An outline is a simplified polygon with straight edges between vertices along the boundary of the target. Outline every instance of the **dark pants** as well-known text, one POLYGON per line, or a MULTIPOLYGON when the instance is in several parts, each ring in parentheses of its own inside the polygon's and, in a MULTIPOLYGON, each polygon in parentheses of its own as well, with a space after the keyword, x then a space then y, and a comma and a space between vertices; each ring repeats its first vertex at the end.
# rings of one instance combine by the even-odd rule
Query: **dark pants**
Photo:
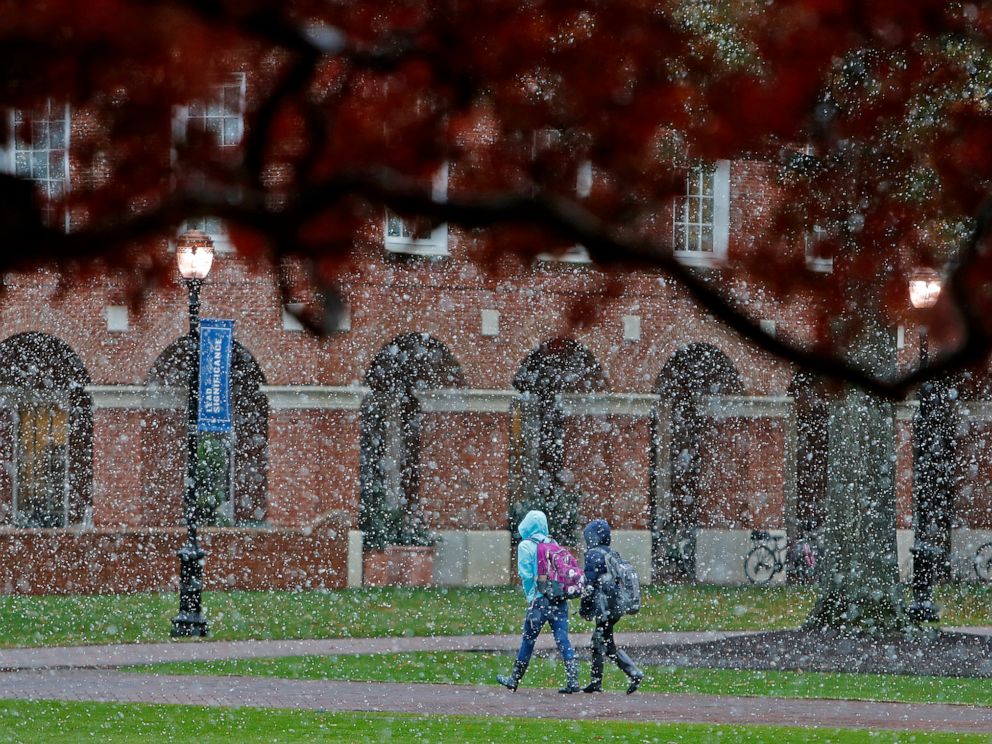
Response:
POLYGON ((536 641, 545 623, 550 624, 557 647, 564 661, 574 660, 574 652, 568 636, 568 609, 566 600, 551 603, 546 597, 540 596, 528 608, 524 619, 521 645, 517 657, 517 662, 528 663, 532 655, 536 641))
POLYGON ((601 682, 604 670, 604 658, 608 658, 613 662, 626 674, 630 677, 638 675, 639 671, 636 666, 626 653, 618 649, 615 642, 613 630, 616 620, 604 621, 606 622, 597 621, 592 638, 592 652, 591 679, 595 682, 601 682))

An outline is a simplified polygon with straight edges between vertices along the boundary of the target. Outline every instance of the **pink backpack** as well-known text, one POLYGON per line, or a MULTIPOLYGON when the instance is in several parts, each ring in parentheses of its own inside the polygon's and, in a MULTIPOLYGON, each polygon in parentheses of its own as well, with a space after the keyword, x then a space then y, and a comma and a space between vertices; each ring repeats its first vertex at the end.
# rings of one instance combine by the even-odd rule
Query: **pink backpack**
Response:
POLYGON ((537 543, 538 586, 544 595, 553 600, 571 599, 580 597, 584 583, 584 575, 575 557, 568 549, 552 541, 537 543))

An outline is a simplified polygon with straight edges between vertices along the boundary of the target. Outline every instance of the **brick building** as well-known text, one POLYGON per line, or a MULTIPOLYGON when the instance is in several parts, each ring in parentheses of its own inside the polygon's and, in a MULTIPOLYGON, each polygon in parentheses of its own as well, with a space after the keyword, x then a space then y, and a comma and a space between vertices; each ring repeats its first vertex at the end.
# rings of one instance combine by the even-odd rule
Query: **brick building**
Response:
MULTIPOLYGON (((452 584, 484 584, 510 581, 511 532, 523 507, 546 506, 564 537, 583 520, 602 515, 617 528, 617 544, 658 581, 687 574, 701 581, 740 582, 752 528, 781 530, 793 535, 818 524, 825 476, 825 407, 806 378, 725 330, 659 273, 628 273, 617 296, 600 300, 600 273, 581 248, 529 262, 507 256, 497 275, 485 272, 469 257, 472 237, 452 227, 418 233, 393 214, 374 223, 340 286, 346 305, 333 334, 318 339, 303 331, 295 314, 312 297, 282 308, 273 275, 248 264, 230 247, 220 223, 207 219, 195 225, 211 234, 219 251, 202 293, 204 316, 235 320, 236 351, 233 366, 234 434, 211 439, 207 456, 218 495, 207 534, 207 577, 212 586, 340 586, 362 582, 362 526, 366 548, 433 535, 433 581, 452 584), (599 305, 594 321, 580 326, 568 322, 573 305, 591 298, 599 305), (687 546, 687 561, 670 560, 680 542, 687 546), (397 509, 419 516, 402 524, 397 509)), ((2 591, 96 591, 164 587, 175 580, 185 462, 185 393, 190 355, 183 288, 155 289, 136 314, 112 280, 92 279, 70 293, 60 292, 55 278, 39 272, 6 276, 0 315, 0 457, 0 539, 5 540, 2 591), (133 569, 124 580, 107 561, 133 569)), ((775 198, 775 173, 764 163, 739 161, 697 167, 666 216, 679 257, 705 272, 755 238, 775 198)), ((986 488, 992 408, 977 391, 962 409, 960 475, 955 497, 954 561, 965 570, 974 545, 992 535, 986 488)), ((72 128, 86 125, 85 113, 54 106, 35 121, 32 140, 10 142, 8 167, 53 196, 72 185, 72 128)), ((178 121, 217 133, 223 146, 237 147, 248 86, 239 74, 218 85, 216 102, 182 111, 178 121)), ((906 570, 911 540, 911 403, 897 406, 897 489, 900 559, 906 570)), ((802 312, 756 299, 751 305, 768 329, 803 337, 802 312)), ((918 352, 913 329, 898 329, 900 364, 912 365, 918 352)), ((452 169, 439 175, 435 187, 443 190, 460 175, 452 169)), ((829 271, 829 261, 808 256, 810 270, 829 271)))

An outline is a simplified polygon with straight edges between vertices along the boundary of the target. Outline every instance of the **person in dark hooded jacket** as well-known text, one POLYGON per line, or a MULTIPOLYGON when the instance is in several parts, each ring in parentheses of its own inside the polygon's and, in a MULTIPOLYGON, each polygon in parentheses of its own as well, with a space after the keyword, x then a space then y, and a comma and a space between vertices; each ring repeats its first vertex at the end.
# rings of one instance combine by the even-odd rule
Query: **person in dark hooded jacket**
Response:
POLYGON ((591 683, 582 689, 585 693, 601 692, 604 669, 604 658, 609 658, 626 674, 629 680, 627 695, 636 691, 644 675, 625 652, 617 648, 614 637, 614 626, 621 616, 616 606, 616 601, 610 586, 602 581, 607 577, 606 555, 610 552, 611 532, 609 524, 601 518, 589 523, 582 532, 587 547, 584 566, 585 588, 580 606, 580 615, 583 619, 595 621, 596 625, 592 638, 591 683))

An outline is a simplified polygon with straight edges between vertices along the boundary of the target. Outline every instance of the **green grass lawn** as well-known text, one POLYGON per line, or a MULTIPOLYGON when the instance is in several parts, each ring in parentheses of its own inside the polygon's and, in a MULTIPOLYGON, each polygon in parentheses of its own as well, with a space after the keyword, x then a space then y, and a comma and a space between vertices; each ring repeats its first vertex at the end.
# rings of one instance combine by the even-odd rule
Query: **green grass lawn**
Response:
MULTIPOLYGON (((287 639, 411 635, 439 635, 518 632, 524 603, 517 587, 490 588, 372 589, 293 592, 207 592, 203 602, 210 625, 211 637, 220 640, 249 639, 287 639)), ((112 596, 0 596, 0 646, 37 646, 168 640, 171 617, 177 612, 176 594, 140 594, 112 596)), ((649 630, 780 629, 799 625, 811 608, 815 592, 803 587, 771 587, 670 586, 646 589, 641 613, 624 621, 625 631, 649 630)), ((939 587, 937 595, 947 625, 992 625, 992 586, 939 587)), ((586 625, 576 620, 577 631, 586 625)))
MULTIPOLYGON (((858 674, 647 667, 641 690, 653 692, 866 700, 932 703, 954 703, 987 706, 992 705, 987 679, 858 674)), ((462 652, 287 657, 283 658, 174 663, 132 667, 132 671, 174 674, 205 674, 278 677, 282 678, 427 683, 477 684, 495 685, 495 674, 509 671, 512 657, 505 654, 462 652)), ((523 682, 524 686, 556 687, 564 682, 563 666, 557 659, 534 658, 523 682)), ((613 666, 606 669, 605 688, 618 691, 626 688, 626 678, 613 666)), ((582 664, 582 680, 588 679, 588 665, 582 664)))
POLYGON ((0 742, 55 742, 96 741, 111 744, 140 741, 194 741, 200 744, 236 741, 264 741, 274 744, 333 741, 360 742, 502 742, 535 741, 565 742, 574 741, 659 742, 743 744, 778 742, 813 744, 884 744, 921 740, 938 744, 976 744, 992 742, 992 736, 951 734, 861 731, 844 729, 808 729, 762 726, 724 726, 689 724, 655 724, 634 722, 558 721, 506 718, 450 717, 248 709, 227 709, 180 706, 0 701, 0 742))

